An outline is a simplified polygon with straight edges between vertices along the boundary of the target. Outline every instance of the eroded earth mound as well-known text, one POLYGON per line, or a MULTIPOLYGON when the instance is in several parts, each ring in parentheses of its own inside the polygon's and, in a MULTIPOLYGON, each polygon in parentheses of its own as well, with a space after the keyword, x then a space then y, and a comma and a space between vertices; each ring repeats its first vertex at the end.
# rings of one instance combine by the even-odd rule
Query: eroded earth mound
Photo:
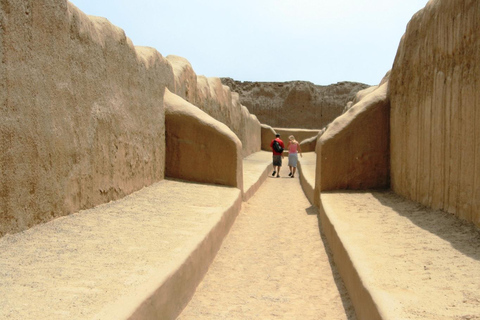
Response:
POLYGON ((221 78, 223 84, 229 86, 232 91, 239 93, 241 104, 247 107, 250 113, 255 114, 261 123, 265 123, 273 127, 292 128, 321 129, 342 113, 347 103, 354 99, 356 92, 369 87, 369 85, 353 82, 341 82, 326 86, 318 85, 305 81, 275 82, 243 82, 228 78, 221 78))

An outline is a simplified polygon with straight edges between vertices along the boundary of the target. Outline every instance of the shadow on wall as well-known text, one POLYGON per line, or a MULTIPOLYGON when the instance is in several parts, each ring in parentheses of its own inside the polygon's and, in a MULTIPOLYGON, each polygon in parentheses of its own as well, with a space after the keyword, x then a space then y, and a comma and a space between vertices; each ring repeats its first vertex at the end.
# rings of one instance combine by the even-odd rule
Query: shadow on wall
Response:
POLYGON ((216 120, 195 106, 167 90, 164 97, 165 111, 166 145, 166 176, 185 180, 231 186, 238 188, 243 191, 242 144, 236 135, 224 124, 216 120))
POLYGON ((333 121, 317 141, 316 149, 317 157, 314 200, 316 205, 320 206, 320 191, 347 189, 368 189, 389 188, 389 128, 390 104, 387 96, 388 80, 382 85, 359 101, 345 113, 333 121))

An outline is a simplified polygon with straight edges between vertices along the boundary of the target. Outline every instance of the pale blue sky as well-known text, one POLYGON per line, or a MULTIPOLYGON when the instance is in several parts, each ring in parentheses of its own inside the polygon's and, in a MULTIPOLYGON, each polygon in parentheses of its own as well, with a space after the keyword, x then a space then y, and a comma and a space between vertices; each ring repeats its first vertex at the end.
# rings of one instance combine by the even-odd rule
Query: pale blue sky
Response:
POLYGON ((135 45, 155 47, 164 57, 171 54, 186 58, 191 63, 196 74, 211 77, 228 77, 243 81, 284 81, 301 80, 326 85, 342 81, 356 81, 372 85, 378 84, 386 72, 391 69, 400 40, 411 17, 426 5, 427 0, 247 0, 239 1, 213 0, 71 0, 73 4, 87 14, 105 17, 118 27, 122 28, 135 45))

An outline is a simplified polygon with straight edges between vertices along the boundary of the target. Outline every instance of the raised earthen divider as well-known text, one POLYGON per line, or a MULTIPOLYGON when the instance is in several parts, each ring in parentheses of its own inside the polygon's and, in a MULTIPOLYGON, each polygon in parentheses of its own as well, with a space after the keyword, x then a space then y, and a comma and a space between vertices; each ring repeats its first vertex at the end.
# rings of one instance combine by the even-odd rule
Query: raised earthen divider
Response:
MULTIPOLYGON (((121 199, 42 224, 28 230, 0 238, 0 319, 102 319, 174 319, 188 302, 196 287, 203 277, 242 206, 242 193, 238 188, 173 180, 164 180, 121 199)), ((248 193, 253 193, 258 187, 257 181, 264 181, 266 172, 271 164, 270 153, 261 152, 244 160, 248 193)))

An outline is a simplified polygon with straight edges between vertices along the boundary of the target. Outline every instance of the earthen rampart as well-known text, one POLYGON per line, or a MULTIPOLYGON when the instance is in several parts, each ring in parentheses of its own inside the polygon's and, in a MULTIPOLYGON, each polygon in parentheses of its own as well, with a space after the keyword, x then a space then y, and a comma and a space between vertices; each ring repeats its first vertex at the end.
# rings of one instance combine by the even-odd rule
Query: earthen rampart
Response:
POLYGON ((166 176, 179 179, 198 182, 233 186, 243 191, 242 150, 242 144, 237 136, 224 124, 214 119, 197 107, 166 89, 164 97, 165 103, 166 149, 166 176), (218 152, 219 148, 223 152, 218 152))
MULTIPOLYGON (((226 126, 214 134, 228 138, 244 157, 265 147, 273 128, 303 128, 321 130, 316 139, 305 138, 305 146, 317 149, 317 199, 319 191, 340 188, 362 188, 391 187, 395 192, 433 208, 447 211, 480 226, 480 113, 476 111, 480 92, 477 77, 480 72, 480 39, 477 32, 480 4, 472 0, 457 2, 442 0, 432 1, 412 18, 401 41, 390 76, 374 87, 346 82, 332 86, 323 97, 315 85, 299 81, 263 84, 197 76, 187 59, 173 55, 165 58, 154 48, 135 47, 123 31, 104 18, 89 17, 66 0, 46 0, 41 3, 16 1, 1 2, 1 31, 0 98, 3 113, 0 122, 1 205, 0 210, 0 235, 21 230, 46 221, 122 197, 165 178, 166 146, 164 95, 166 89, 184 101, 178 105, 198 108, 211 118, 207 121, 200 121, 203 134, 220 123, 226 126)), ((225 183, 242 188, 235 165, 232 181, 225 183)))
POLYGON ((222 84, 220 78, 200 76, 196 75, 190 63, 184 58, 170 55, 166 58, 172 65, 175 77, 174 93, 201 109, 212 117, 228 126, 239 138, 242 143, 243 155, 246 156, 254 152, 259 151, 260 137, 260 123, 255 115, 251 114, 245 106, 241 105, 239 94, 231 91, 229 87, 222 84))
POLYGON ((368 189, 389 188, 389 123, 390 107, 387 95, 388 81, 368 94, 330 124, 324 133, 318 138, 316 146, 316 172, 315 203, 319 205, 320 192, 331 190, 346 189, 363 190, 368 189))
POLYGON ((288 128, 321 129, 342 113, 348 101, 352 100, 357 92, 370 86, 353 82, 341 82, 326 86, 318 85, 305 81, 273 82, 263 82, 237 81, 230 78, 222 78, 222 82, 230 87, 232 91, 240 94, 240 101, 249 111, 257 116, 260 121, 273 127, 288 128))
MULTIPOLYGON (((154 48, 135 47, 123 30, 113 25, 105 18, 88 16, 66 0, 24 1, 17 0, 0 2, 1 33, 0 98, 2 107, 0 125, 0 235, 20 231, 40 223, 122 197, 165 178, 165 128, 164 93, 166 88, 208 113, 217 121, 225 123, 239 138, 243 157, 260 149, 260 122, 239 103, 237 94, 233 94, 219 79, 197 76, 186 59, 172 56, 165 58, 154 48)), ((203 129, 212 128, 207 124, 203 129)))
POLYGON ((156 51, 149 48, 135 48, 122 30, 112 25, 104 18, 88 17, 67 1, 48 0, 40 2, 2 1, 1 64, 0 74, 2 115, 0 125, 1 134, 0 153, 1 172, 0 215, 0 234, 17 231, 45 221, 121 197, 164 178, 164 126, 163 101, 164 88, 174 79, 171 65, 156 51))
POLYGON ((433 208, 445 210, 480 226, 480 84, 478 80, 480 73, 480 36, 478 29, 480 18, 480 2, 472 0, 460 1, 438 0, 429 2, 426 7, 415 15, 409 23, 399 46, 391 74, 389 92, 391 103, 391 186, 395 192, 433 208))

